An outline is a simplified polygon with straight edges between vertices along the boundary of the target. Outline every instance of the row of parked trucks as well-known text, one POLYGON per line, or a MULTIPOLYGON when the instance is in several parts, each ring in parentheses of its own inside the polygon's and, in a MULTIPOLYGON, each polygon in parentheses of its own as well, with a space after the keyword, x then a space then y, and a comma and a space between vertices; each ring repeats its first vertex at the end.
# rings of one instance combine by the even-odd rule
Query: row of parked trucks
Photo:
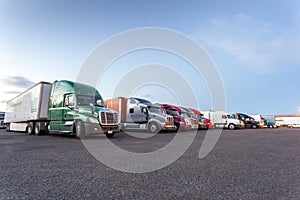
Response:
POLYGON ((55 133, 75 135, 82 138, 87 135, 92 134, 104 133, 107 137, 111 137, 117 132, 121 130, 132 130, 137 131, 142 130, 154 133, 161 131, 176 132, 179 130, 218 128, 227 128, 232 129, 248 127, 257 128, 259 123, 252 117, 239 113, 230 114, 222 111, 205 111, 201 112, 197 109, 167 104, 153 103, 145 99, 132 97, 128 98, 121 97, 104 100, 100 94, 94 87, 80 83, 63 80, 51 83, 47 82, 41 82, 35 85, 11 100, 7 102, 7 109, 4 122, 7 131, 25 131, 29 134, 34 134, 38 135, 42 132, 53 134, 55 133))

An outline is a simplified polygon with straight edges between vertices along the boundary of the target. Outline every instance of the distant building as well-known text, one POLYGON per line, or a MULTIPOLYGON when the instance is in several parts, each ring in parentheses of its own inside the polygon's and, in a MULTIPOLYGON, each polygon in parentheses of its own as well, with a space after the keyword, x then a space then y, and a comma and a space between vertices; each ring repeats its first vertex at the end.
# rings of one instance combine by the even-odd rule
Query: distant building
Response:
POLYGON ((300 124, 300 114, 288 114, 286 115, 275 115, 275 120, 277 125, 282 127, 286 127, 291 124, 300 124))

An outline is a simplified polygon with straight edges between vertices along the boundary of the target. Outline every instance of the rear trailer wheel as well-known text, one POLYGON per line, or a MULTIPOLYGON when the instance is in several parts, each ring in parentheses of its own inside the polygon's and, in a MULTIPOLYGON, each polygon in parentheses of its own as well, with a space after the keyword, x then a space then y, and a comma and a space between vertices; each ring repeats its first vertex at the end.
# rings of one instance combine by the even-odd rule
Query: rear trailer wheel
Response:
POLYGON ((235 129, 235 125, 233 124, 229 124, 228 128, 231 130, 235 129))
POLYGON ((80 121, 76 123, 75 127, 76 133, 76 137, 82 139, 85 137, 85 131, 83 123, 80 121))
POLYGON ((30 135, 34 134, 33 133, 33 129, 32 125, 28 125, 26 131, 27 129, 27 134, 30 135))

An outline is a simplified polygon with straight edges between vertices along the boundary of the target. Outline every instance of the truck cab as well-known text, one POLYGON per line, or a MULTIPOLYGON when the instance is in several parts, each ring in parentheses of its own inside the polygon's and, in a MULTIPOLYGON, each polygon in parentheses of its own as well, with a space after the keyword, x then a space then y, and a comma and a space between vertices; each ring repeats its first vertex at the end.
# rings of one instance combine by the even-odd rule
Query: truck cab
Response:
POLYGON ((176 109, 180 115, 184 120, 185 124, 184 130, 190 130, 192 128, 192 124, 190 118, 188 116, 186 111, 181 108, 174 105, 173 104, 174 109, 176 109))
POLYGON ((254 128, 254 129, 258 127, 259 126, 259 122, 255 121, 256 120, 252 117, 248 115, 242 113, 234 112, 236 113, 232 113, 232 116, 236 119, 240 120, 242 123, 243 128, 254 128))
POLYGON ((277 127, 274 115, 264 115, 262 116, 265 120, 264 125, 265 128, 278 128, 278 125, 277 127))
POLYGON ((231 114, 227 113, 224 111, 213 111, 209 110, 211 111, 202 111, 202 113, 206 119, 207 118, 210 119, 213 123, 215 128, 222 128, 235 129, 242 128, 242 124, 240 120, 234 118, 231 114))
POLYGON ((101 95, 94 87, 79 83, 68 81, 55 81, 52 86, 50 98, 48 118, 51 119, 47 125, 47 130, 51 133, 68 133, 70 134, 75 133, 77 137, 83 137, 86 135, 96 134, 100 132, 105 133, 108 137, 112 137, 114 133, 119 132, 118 116, 117 112, 104 107, 104 102, 101 95))
POLYGON ((173 116, 174 119, 174 123, 176 127, 175 131, 177 132, 179 129, 183 129, 184 130, 186 126, 186 124, 184 118, 185 117, 182 117, 179 113, 177 109, 175 109, 173 105, 167 104, 156 104, 162 106, 166 111, 169 115, 173 116))
POLYGON ((209 120, 209 125, 210 124, 210 120, 209 119, 207 119, 205 119, 199 110, 193 108, 189 108, 194 114, 196 118, 198 121, 198 129, 205 129, 207 130, 209 128, 207 122, 208 120, 209 120))
POLYGON ((176 130, 176 127, 174 123, 174 119, 172 115, 167 114, 166 110, 163 107, 155 105, 150 105, 152 106, 148 106, 149 114, 150 119, 155 119, 161 122, 166 123, 164 124, 166 125, 162 126, 162 130, 167 131, 172 131, 176 130))
MULTIPOLYGON (((199 124, 200 120, 200 118, 197 118, 193 112, 188 108, 184 107, 181 106, 180 108, 184 110, 189 118, 191 122, 191 128, 194 129, 198 129, 199 124)), ((202 119, 201 122, 202 124, 202 119)))

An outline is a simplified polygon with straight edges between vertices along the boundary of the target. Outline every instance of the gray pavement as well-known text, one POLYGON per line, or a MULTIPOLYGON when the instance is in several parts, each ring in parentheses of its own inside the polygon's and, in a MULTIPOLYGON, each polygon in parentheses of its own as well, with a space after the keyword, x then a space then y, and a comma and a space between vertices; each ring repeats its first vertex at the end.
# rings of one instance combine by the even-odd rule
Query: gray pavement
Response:
MULTIPOLYGON (((98 161, 89 153, 78 139, 68 136, 47 135, 37 136, 29 136, 24 133, 6 132, 0 129, 0 199, 300 199, 300 129, 293 129, 282 128, 278 129, 268 129, 224 130, 217 144, 206 158, 199 160, 198 155, 206 131, 199 131, 193 143, 183 156, 172 164, 157 171, 139 174, 124 173, 107 167, 98 161)), ((175 134, 163 133, 149 139, 135 139, 123 133, 118 133, 112 141, 122 148, 136 152, 148 152, 162 147, 172 140, 175 134)))

